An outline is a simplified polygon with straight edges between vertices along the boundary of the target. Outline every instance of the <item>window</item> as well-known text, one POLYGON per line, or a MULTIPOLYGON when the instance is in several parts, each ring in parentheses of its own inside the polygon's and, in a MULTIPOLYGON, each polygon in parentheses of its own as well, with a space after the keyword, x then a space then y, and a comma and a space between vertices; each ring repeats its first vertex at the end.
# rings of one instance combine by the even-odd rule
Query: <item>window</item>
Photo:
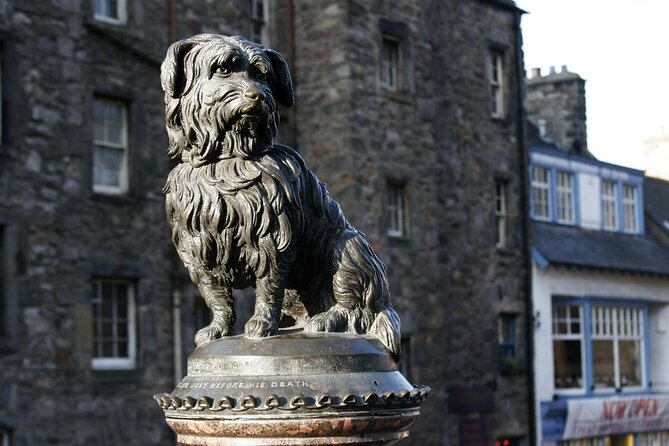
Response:
POLYGON ((617 210, 616 183, 609 181, 602 181, 601 187, 602 219, 603 229, 614 230, 618 229, 617 216, 617 210))
POLYGON ((575 220, 574 205, 574 175, 568 172, 558 171, 556 174, 556 193, 557 215, 557 221, 560 223, 574 224, 575 220))
POLYGON ((504 88, 503 65, 503 52, 499 50, 491 50, 489 54, 488 65, 488 78, 490 90, 490 103, 491 115, 496 118, 504 118, 504 88))
POLYGON ((136 347, 135 306, 134 287, 132 283, 126 280, 106 279, 97 279, 92 281, 92 312, 93 330, 92 369, 131 369, 135 367, 136 347))
POLYGON ((641 356, 643 317, 642 309, 638 308, 595 306, 591 306, 591 315, 592 360, 594 385, 595 389, 620 389, 624 387, 640 387, 642 383, 641 356))
POLYGON ((93 155, 93 191, 98 193, 113 194, 121 194, 126 192, 128 188, 128 155, 127 132, 127 108, 123 102, 95 97, 93 107, 94 140, 93 155))
POLYGON ((269 14, 268 5, 269 1, 263 0, 250 0, 250 7, 251 27, 250 36, 252 41, 268 46, 269 42, 267 24, 269 14))
POLYGON ((393 91, 400 91, 403 87, 402 72, 401 68, 402 62, 401 42, 397 39, 389 36, 383 36, 382 43, 381 66, 380 74, 382 83, 389 89, 393 91))
POLYGON ((543 167, 535 166, 532 168, 531 187, 531 194, 532 214, 534 218, 542 220, 551 220, 550 187, 550 173, 549 169, 543 167))
POLYGON ((555 389, 582 389, 584 386, 583 353, 583 313, 582 306, 555 304, 552 310, 553 355, 554 359, 554 381, 555 389))
POLYGON ((630 185, 623 185, 622 205, 623 211, 623 231, 634 233, 639 232, 637 201, 638 199, 637 187, 630 185))
POLYGON ((97 20, 115 24, 120 24, 125 23, 126 17, 126 0, 94 0, 94 18, 97 20))
POLYGON ((499 346, 500 358, 516 358, 516 322, 517 316, 514 314, 500 314, 498 321, 498 344, 499 346))
POLYGON ((387 205, 388 217, 388 222, 387 235, 395 237, 406 237, 409 235, 408 214, 406 187, 404 184, 388 183, 387 187, 388 201, 387 205))
POLYGON ((574 304, 554 303, 552 311, 552 325, 555 380, 555 390, 577 389, 591 391, 610 391, 637 390, 645 386, 643 360, 644 345, 645 307, 638 304, 612 305, 589 302, 574 304))
POLYGON ((495 245, 498 249, 506 246, 506 219, 507 215, 506 202, 506 183, 498 179, 495 183, 495 214, 496 224, 495 228, 496 230, 495 245))

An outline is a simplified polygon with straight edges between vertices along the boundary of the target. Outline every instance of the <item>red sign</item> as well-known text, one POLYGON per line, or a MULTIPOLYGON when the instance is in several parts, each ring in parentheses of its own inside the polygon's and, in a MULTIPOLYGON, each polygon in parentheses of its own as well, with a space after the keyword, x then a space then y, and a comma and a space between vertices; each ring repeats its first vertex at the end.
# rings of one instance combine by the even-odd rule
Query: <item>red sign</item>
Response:
POLYGON ((652 431, 669 429, 669 395, 649 395, 647 396, 575 399, 568 401, 568 410, 566 424, 563 439, 575 439, 627 433, 652 431))

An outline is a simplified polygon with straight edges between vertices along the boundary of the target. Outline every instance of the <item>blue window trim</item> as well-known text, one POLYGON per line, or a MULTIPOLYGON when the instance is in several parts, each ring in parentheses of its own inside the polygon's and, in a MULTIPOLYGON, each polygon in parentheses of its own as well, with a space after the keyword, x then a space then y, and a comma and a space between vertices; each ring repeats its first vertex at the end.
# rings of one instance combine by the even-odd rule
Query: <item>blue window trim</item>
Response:
MULTIPOLYGON (((568 226, 581 226, 579 172, 562 167, 557 167, 539 162, 531 162, 528 168, 528 173, 530 181, 530 217, 534 220, 568 226), (573 180, 572 201, 574 216, 574 222, 561 222, 557 220, 557 191, 556 184, 558 172, 564 172, 572 175, 573 180), (534 212, 534 204, 532 188, 532 170, 536 167, 546 169, 549 177, 549 191, 548 195, 550 215, 549 217, 536 216, 534 212)), ((632 235, 645 235, 645 225, 643 215, 643 177, 631 176, 624 180, 614 178, 608 171, 616 172, 605 164, 599 166, 608 169, 607 173, 599 173, 600 187, 600 194, 598 198, 600 203, 600 231, 619 232, 632 235), (601 184, 605 181, 613 182, 616 189, 616 229, 604 228, 604 209, 601 205, 601 184), (624 230, 624 211, 622 201, 622 193, 624 185, 637 187, 637 198, 636 207, 638 231, 634 232, 624 230)), ((618 170, 630 173, 635 171, 619 166, 615 166, 618 170)))
POLYGON ((584 394, 561 394, 559 390, 553 390, 563 398, 578 398, 595 396, 647 394, 652 393, 652 385, 650 369, 650 358, 648 341, 649 335, 648 304, 644 301, 625 299, 614 299, 591 296, 578 297, 562 296, 552 296, 551 306, 556 304, 565 305, 580 305, 583 310, 583 339, 585 354, 585 377, 584 394), (592 355, 591 322, 590 315, 592 305, 602 305, 613 307, 640 308, 643 314, 644 326, 642 347, 643 351, 643 367, 642 388, 637 391, 624 391, 620 392, 616 390, 609 392, 601 390, 594 392, 594 371, 592 363, 592 355))
POLYGON ((530 214, 533 219, 539 221, 551 222, 554 221, 555 215, 553 191, 555 190, 554 183, 554 174, 551 167, 543 164, 532 164, 529 166, 530 194, 530 214), (548 176, 548 195, 547 197, 549 201, 548 206, 550 214, 548 217, 539 216, 535 215, 534 204, 533 185, 532 187, 533 179, 533 169, 536 167, 546 169, 548 176))
POLYGON ((578 183, 578 177, 574 171, 567 169, 555 167, 540 163, 532 163, 529 167, 530 191, 530 212, 531 218, 537 221, 549 222, 561 225, 572 226, 576 226, 580 225, 580 203, 578 183), (549 186, 548 195, 550 215, 549 217, 536 216, 534 213, 534 202, 532 192, 532 170, 536 167, 546 169, 549 177, 549 186), (571 175, 573 180, 572 185, 572 209, 574 216, 573 222, 568 222, 558 221, 557 186, 557 172, 563 172, 571 175))
POLYGON ((517 356, 516 347, 516 323, 518 314, 514 313, 500 313, 499 318, 502 323, 503 333, 506 333, 506 328, 508 328, 508 337, 498 343, 501 357, 506 358, 514 358, 517 356), (508 355, 501 353, 509 350, 512 353, 508 355))

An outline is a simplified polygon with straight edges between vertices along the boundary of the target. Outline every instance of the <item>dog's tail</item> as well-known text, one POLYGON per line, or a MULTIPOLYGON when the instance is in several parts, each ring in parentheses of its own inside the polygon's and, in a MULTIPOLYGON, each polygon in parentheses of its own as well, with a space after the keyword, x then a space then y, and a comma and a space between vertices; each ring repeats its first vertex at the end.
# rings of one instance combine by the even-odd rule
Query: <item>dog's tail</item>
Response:
POLYGON ((368 243, 363 234, 354 230, 342 235, 341 251, 338 260, 337 271, 334 276, 333 288, 338 308, 348 308, 348 331, 366 333, 377 337, 393 354, 397 360, 400 353, 400 320, 391 303, 386 268, 368 243))

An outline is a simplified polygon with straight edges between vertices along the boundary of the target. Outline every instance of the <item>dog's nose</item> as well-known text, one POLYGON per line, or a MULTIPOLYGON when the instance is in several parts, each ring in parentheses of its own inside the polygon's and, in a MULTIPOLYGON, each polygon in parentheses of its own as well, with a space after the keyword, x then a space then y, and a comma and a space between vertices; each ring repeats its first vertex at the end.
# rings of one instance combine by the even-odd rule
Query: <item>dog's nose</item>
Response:
POLYGON ((261 101, 265 99, 264 95, 260 90, 256 89, 250 89, 245 92, 245 96, 249 99, 256 101, 261 101))

